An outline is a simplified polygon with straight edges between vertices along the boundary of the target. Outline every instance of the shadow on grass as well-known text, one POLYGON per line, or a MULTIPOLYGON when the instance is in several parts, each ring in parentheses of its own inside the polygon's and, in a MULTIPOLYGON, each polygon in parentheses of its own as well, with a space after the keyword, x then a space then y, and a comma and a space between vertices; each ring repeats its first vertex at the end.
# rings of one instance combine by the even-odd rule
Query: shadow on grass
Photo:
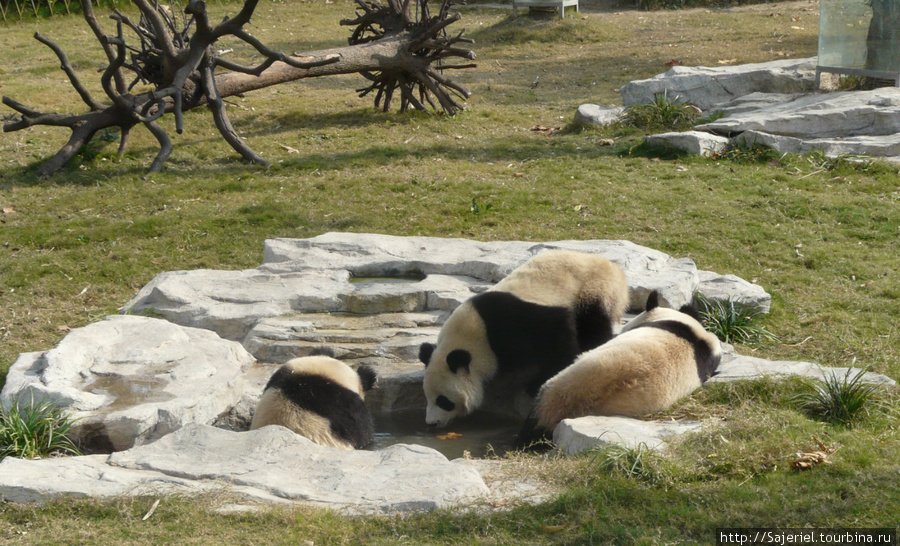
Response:
MULTIPOLYGON (((473 146, 451 143, 422 146, 406 145, 379 145, 375 143, 368 147, 331 153, 310 153, 285 157, 270 167, 252 164, 242 160, 235 151, 217 158, 205 159, 200 164, 171 158, 162 169, 167 176, 192 177, 239 176, 243 173, 263 172, 270 169, 281 169, 307 171, 320 170, 337 170, 369 166, 378 167, 409 159, 423 160, 437 158, 453 161, 476 160, 480 162, 557 160, 570 156, 586 159, 608 156, 654 158, 665 160, 679 159, 688 155, 673 149, 646 146, 639 136, 625 137, 626 142, 617 146, 585 146, 580 131, 572 131, 567 137, 556 140, 531 134, 512 134, 473 146)), ((146 161, 114 162, 101 170, 92 167, 83 171, 79 162, 74 161, 49 178, 40 178, 34 174, 44 160, 34 162, 0 179, 0 188, 59 185, 64 186, 94 186, 100 181, 114 183, 117 177, 139 177, 146 180, 154 175, 146 170, 156 152, 151 146, 133 151, 132 157, 146 158, 146 161)), ((345 116, 324 116, 329 121, 317 120, 316 128, 323 129, 334 125, 335 120, 345 116)), ((342 119, 349 124, 357 123, 349 119, 342 119)), ((211 137, 210 142, 219 142, 211 137)), ((192 145, 204 144, 198 141, 192 145)))

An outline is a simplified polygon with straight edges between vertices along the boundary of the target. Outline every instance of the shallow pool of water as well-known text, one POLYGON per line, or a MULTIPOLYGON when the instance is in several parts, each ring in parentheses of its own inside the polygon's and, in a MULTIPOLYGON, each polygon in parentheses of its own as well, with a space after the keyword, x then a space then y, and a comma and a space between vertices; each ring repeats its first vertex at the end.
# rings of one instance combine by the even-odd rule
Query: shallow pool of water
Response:
POLYGON ((419 444, 435 449, 450 459, 462 457, 466 450, 473 457, 483 457, 490 454, 500 455, 513 448, 515 439, 522 425, 521 419, 503 415, 486 413, 477 413, 462 419, 456 419, 443 429, 425 426, 425 413, 422 409, 394 412, 389 415, 375 416, 375 439, 370 449, 377 450, 396 444, 419 444))
POLYGON ((366 277, 356 277, 354 276, 349 279, 350 284, 358 285, 396 284, 407 284, 416 283, 424 280, 425 276, 413 276, 400 276, 396 277, 390 276, 366 277))

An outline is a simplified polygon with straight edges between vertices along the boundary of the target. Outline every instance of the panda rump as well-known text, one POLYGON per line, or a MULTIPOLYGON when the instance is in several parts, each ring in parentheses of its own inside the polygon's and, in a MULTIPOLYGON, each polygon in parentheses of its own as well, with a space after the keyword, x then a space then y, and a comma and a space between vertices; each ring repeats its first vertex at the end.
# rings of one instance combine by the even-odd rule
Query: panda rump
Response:
POLYGON ((375 371, 365 365, 355 371, 344 363, 326 356, 312 356, 295 359, 280 367, 269 380, 257 406, 250 428, 252 430, 271 424, 281 425, 319 444, 345 449, 361 449, 370 444, 374 436, 374 424, 371 414, 363 400, 365 392, 373 387, 376 380, 375 371))
POLYGON ((715 373, 721 359, 721 347, 718 339, 693 318, 691 309, 686 307, 679 310, 658 307, 658 299, 654 294, 648 302, 647 309, 626 325, 618 336, 604 345, 580 355, 575 362, 552 378, 541 388, 534 413, 538 429, 551 430, 563 419, 592 415, 618 415, 638 417, 665 410, 679 399, 691 393, 715 373))

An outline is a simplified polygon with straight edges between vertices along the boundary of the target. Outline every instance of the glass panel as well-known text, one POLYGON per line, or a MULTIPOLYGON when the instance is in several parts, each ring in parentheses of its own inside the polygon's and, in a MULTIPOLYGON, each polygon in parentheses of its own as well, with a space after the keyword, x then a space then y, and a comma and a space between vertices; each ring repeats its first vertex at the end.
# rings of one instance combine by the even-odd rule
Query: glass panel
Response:
POLYGON ((818 64, 822 66, 841 68, 860 69, 897 73, 900 69, 900 0, 820 0, 820 21, 818 55, 818 64))

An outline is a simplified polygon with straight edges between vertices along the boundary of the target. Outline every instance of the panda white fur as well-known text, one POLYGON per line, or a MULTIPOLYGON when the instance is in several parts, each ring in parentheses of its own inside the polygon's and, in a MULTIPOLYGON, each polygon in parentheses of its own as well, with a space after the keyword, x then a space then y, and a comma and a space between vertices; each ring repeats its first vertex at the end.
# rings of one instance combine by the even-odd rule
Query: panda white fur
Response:
POLYGON ((374 435, 373 419, 363 400, 365 391, 371 389, 376 380, 376 374, 370 367, 363 366, 356 371, 346 364, 334 358, 331 352, 316 350, 321 354, 293 359, 279 368, 268 381, 258 404, 249 429, 253 430, 268 425, 281 425, 319 444, 345 449, 360 449, 371 443, 374 435))
POLYGON ((624 274, 620 268, 602 256, 565 250, 548 250, 531 258, 489 290, 473 297, 459 306, 446 321, 438 335, 437 344, 423 343, 420 349, 420 360, 425 364, 424 389, 427 401, 426 424, 443 427, 456 417, 467 415, 482 404, 485 384, 498 374, 518 379, 528 394, 534 396, 543 382, 571 363, 579 353, 601 345, 610 339, 628 304, 628 288, 624 274))
MULTIPOLYGON (((574 363, 553 377, 541 388, 534 412, 536 430, 548 434, 562 419, 593 415, 617 415, 637 417, 667 409, 679 399, 691 393, 714 374, 720 362, 722 353, 719 338, 704 329, 693 306, 687 305, 678 310, 658 307, 658 293, 653 292, 648 299, 645 311, 624 326, 621 333, 604 345, 580 355, 574 363)), ((524 431, 519 442, 539 436, 524 431)))

